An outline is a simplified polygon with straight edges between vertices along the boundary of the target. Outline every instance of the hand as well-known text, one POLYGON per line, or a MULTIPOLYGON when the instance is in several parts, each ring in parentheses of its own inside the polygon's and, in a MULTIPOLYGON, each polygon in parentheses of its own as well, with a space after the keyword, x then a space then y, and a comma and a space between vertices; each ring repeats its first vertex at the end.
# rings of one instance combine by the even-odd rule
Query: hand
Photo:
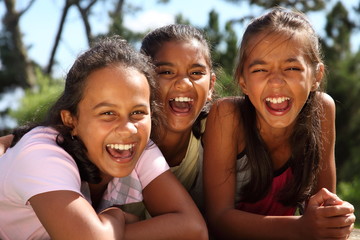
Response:
POLYGON ((342 239, 347 239, 354 227, 355 218, 354 211, 354 207, 349 203, 341 200, 338 196, 324 188, 310 198, 308 205, 303 216, 299 219, 301 227, 301 232, 306 235, 306 239, 323 239, 327 238, 342 239))
POLYGON ((8 135, 0 137, 0 156, 3 155, 10 146, 14 136, 12 135, 8 135))

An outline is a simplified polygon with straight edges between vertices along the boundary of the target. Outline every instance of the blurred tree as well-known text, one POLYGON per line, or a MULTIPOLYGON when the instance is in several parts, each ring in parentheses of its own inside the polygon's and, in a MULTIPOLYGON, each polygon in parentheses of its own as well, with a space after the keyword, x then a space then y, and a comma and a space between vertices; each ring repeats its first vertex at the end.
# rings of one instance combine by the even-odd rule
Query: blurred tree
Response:
POLYGON ((239 93, 237 85, 232 79, 232 74, 235 58, 237 54, 237 44, 238 39, 236 34, 233 28, 233 21, 227 21, 224 32, 220 30, 219 21, 219 14, 213 9, 209 14, 209 18, 208 23, 203 29, 206 34, 208 39, 212 46, 212 57, 214 62, 214 66, 217 74, 217 82, 216 91, 217 95, 222 96, 231 96, 238 95, 239 93))
POLYGON ((356 26, 349 18, 348 12, 341 2, 337 2, 332 9, 327 15, 327 20, 325 28, 326 33, 326 37, 323 43, 326 63, 330 70, 328 76, 328 83, 327 92, 335 99, 337 108, 336 121, 337 138, 336 145, 336 159, 338 168, 341 169, 339 176, 339 180, 350 180, 356 171, 360 170, 359 163, 360 163, 358 146, 360 141, 360 118, 359 113, 360 109, 360 105, 356 99, 360 93, 360 84, 359 80, 360 74, 360 52, 352 53, 350 39, 352 33, 356 26), (344 163, 349 167, 343 168, 344 163))
POLYGON ((52 79, 47 75, 42 72, 40 68, 36 68, 35 73, 37 80, 37 87, 25 90, 25 95, 22 99, 20 108, 16 110, 10 110, 9 115, 17 120, 19 125, 27 124, 30 121, 43 121, 48 109, 51 105, 58 97, 62 91, 64 87, 64 82, 59 80, 52 79))
POLYGON ((50 75, 52 74, 52 70, 55 63, 55 57, 61 38, 62 33, 66 22, 66 18, 70 8, 75 5, 79 11, 82 21, 83 21, 85 30, 89 45, 92 41, 93 39, 90 22, 89 20, 91 11, 91 9, 95 4, 98 0, 65 0, 65 3, 62 12, 60 21, 55 39, 54 44, 52 48, 48 64, 45 71, 46 74, 50 75))
POLYGON ((61 19, 59 24, 57 33, 55 39, 54 44, 52 48, 49 61, 45 71, 47 74, 51 75, 55 59, 55 55, 60 41, 66 18, 67 15, 70 8, 74 3, 74 1, 72 0, 65 0, 65 3, 62 12, 61 19))
MULTIPOLYGON (((325 1, 323 0, 248 0, 249 4, 252 5, 256 5, 262 7, 266 9, 276 6, 282 6, 288 8, 295 8, 303 12, 314 11, 316 11, 324 9, 325 5, 325 1)), ((245 2, 242 0, 223 0, 225 1, 235 3, 237 4, 241 2, 245 2)))
POLYGON ((118 0, 115 4, 114 10, 109 12, 109 16, 111 21, 109 28, 108 34, 107 35, 117 34, 121 36, 129 42, 135 45, 140 42, 143 37, 145 33, 141 32, 136 32, 129 29, 123 24, 123 20, 125 13, 129 14, 137 12, 141 9, 140 7, 125 3, 125 0, 118 0))
POLYGON ((85 31, 89 46, 92 42, 93 41, 93 37, 91 29, 90 21, 89 21, 91 10, 92 7, 96 4, 97 0, 92 0, 88 1, 84 1, 88 4, 84 6, 81 3, 85 2, 83 1, 76 1, 75 4, 79 11, 84 24, 85 31))
POLYGON ((0 88, 0 92, 3 92, 6 88, 18 86, 25 87, 34 86, 35 82, 34 70, 32 64, 27 55, 27 50, 22 40, 22 36, 19 25, 20 18, 29 10, 35 1, 36 0, 30 0, 25 8, 19 11, 15 10, 15 0, 4 0, 6 11, 2 19, 3 27, 0 33, 0 77, 1 81, 0 88))

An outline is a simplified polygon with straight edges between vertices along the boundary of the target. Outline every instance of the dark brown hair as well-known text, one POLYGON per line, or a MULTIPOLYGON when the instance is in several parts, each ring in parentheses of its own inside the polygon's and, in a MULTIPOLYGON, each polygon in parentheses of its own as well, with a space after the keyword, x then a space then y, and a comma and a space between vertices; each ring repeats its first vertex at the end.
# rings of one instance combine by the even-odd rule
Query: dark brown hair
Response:
POLYGON ((149 58, 136 51, 124 40, 118 36, 111 36, 113 37, 104 38, 100 40, 92 47, 78 57, 67 74, 64 90, 59 98, 50 109, 45 120, 40 123, 34 123, 18 128, 14 132, 14 138, 13 145, 27 132, 37 126, 48 126, 56 129, 59 133, 57 140, 57 144, 63 148, 73 157, 77 164, 79 169, 81 179, 90 183, 96 183, 100 182, 100 173, 98 168, 88 159, 86 147, 79 138, 71 136, 72 129, 64 125, 61 118, 61 110, 67 110, 74 116, 78 116, 78 103, 82 100, 88 77, 91 73, 99 69, 111 66, 120 66, 128 68, 133 68, 146 77, 150 88, 150 100, 152 115, 152 124, 156 126, 161 123, 162 115, 157 101, 159 98, 158 93, 157 82, 154 77, 154 68, 149 58))
MULTIPOLYGON (((145 36, 142 42, 141 48, 141 52, 153 59, 159 50, 165 42, 180 41, 187 41, 196 40, 203 45, 204 54, 211 71, 213 71, 213 67, 211 55, 211 50, 210 45, 206 38, 204 33, 198 29, 194 27, 189 25, 177 24, 172 24, 162 27, 158 28, 152 31, 145 36)), ((194 123, 192 129, 193 134, 196 138, 200 138, 201 134, 201 120, 207 117, 211 103, 207 102, 204 106, 195 122, 194 123)))
MULTIPOLYGON (((316 183, 322 147, 320 117, 322 114, 322 107, 320 104, 318 90, 310 93, 306 103, 303 107, 296 120, 296 124, 290 140, 291 151, 292 155, 288 163, 292 170, 294 178, 289 182, 280 193, 279 197, 279 201, 288 206, 294 206, 301 203, 311 195, 316 183)), ((251 53, 252 49, 249 49, 249 44, 254 36, 276 34, 287 37, 287 39, 291 39, 295 34, 302 34, 304 41, 303 52, 316 73, 318 64, 322 62, 320 46, 318 37, 305 15, 296 11, 289 11, 283 8, 278 8, 273 9, 268 13, 251 21, 245 32, 240 46, 238 62, 235 71, 235 79, 236 81, 243 76, 243 69, 245 60, 251 53)), ((242 120, 246 144, 245 151, 248 159, 246 168, 249 168, 251 172, 251 180, 243 189, 244 192, 242 201, 254 202, 261 199, 266 195, 270 188, 273 176, 273 170, 269 152, 256 126, 256 111, 248 96, 246 96, 238 103, 238 109, 242 120)))

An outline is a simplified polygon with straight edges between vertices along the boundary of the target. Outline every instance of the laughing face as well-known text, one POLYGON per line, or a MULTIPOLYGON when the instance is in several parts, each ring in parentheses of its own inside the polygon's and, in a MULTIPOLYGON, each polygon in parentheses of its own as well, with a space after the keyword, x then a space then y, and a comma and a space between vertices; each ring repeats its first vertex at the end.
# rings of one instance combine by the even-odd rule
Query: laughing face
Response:
POLYGON ((249 98, 256 109, 260 128, 284 128, 292 126, 304 105, 309 95, 310 91, 316 90, 321 79, 320 75, 316 75, 314 70, 304 52, 304 41, 300 35, 296 35, 289 39, 288 37, 274 34, 266 35, 261 34, 253 36, 253 44, 248 45, 252 52, 248 52, 244 67, 243 75, 239 80, 243 91, 249 98))
POLYGON ((67 125, 71 125, 74 128, 72 134, 80 138, 84 143, 88 151, 88 157, 100 170, 104 176, 119 177, 123 177, 129 175, 134 168, 149 139, 151 127, 150 106, 150 90, 146 77, 133 68, 126 68, 121 65, 106 67, 95 71, 88 76, 83 98, 78 105, 78 116, 70 116, 68 112, 62 111, 63 119, 67 125))
POLYGON ((212 87, 215 80, 215 75, 211 74, 211 70, 209 64, 209 57, 204 46, 200 44, 196 39, 191 41, 177 41, 165 42, 154 57, 154 61, 156 66, 157 79, 159 82, 162 100, 167 118, 167 131, 178 132, 190 131, 191 128, 207 100, 211 98, 212 87))

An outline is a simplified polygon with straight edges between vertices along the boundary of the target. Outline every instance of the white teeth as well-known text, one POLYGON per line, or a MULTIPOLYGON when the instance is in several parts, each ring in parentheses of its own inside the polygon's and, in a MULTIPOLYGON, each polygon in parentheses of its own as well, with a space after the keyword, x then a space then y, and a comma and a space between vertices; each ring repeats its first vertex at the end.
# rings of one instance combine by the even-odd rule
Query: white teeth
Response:
POLYGON ((188 97, 177 97, 173 100, 179 102, 189 102, 194 100, 188 97))
POLYGON ((290 98, 288 97, 279 97, 277 98, 266 98, 265 100, 274 104, 282 103, 282 102, 290 100, 290 98))
POLYGON ((108 144, 107 147, 108 147, 119 150, 127 150, 131 149, 134 145, 135 144, 108 144))

